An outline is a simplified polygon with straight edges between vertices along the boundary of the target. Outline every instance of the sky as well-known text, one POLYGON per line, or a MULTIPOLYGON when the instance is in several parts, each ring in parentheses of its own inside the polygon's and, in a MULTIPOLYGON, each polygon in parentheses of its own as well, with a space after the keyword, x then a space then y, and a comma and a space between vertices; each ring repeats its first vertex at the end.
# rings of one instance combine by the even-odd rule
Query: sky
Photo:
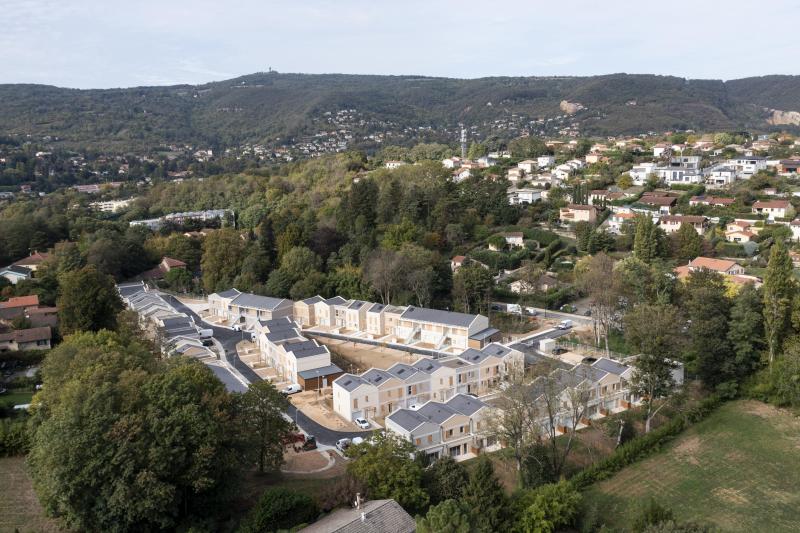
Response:
POLYGON ((0 83, 37 83, 76 88, 97 88, 204 83, 272 69, 280 72, 425 75, 451 77, 589 75, 623 72, 665 74, 693 78, 731 79, 768 74, 800 74, 800 40, 789 22, 799 19, 800 3, 796 0, 673 0, 669 2, 608 0, 541 1, 537 0, 293 0, 0 0, 0 83))

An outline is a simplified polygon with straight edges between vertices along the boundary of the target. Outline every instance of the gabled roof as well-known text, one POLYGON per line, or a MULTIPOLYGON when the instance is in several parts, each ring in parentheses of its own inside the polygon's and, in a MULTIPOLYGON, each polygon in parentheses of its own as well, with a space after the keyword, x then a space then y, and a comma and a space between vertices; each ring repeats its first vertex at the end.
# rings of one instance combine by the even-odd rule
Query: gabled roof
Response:
POLYGON ((322 378, 329 376, 333 374, 338 374, 342 372, 341 368, 334 364, 333 364, 322 367, 313 369, 299 371, 297 375, 305 380, 312 379, 317 377, 322 378))
POLYGON ((627 371, 630 367, 621 363, 612 360, 607 358, 600 358, 591 365, 606 372, 611 374, 620 375, 627 371))
POLYGON ((329 353, 325 346, 320 346, 315 340, 304 340, 299 342, 287 343, 283 345, 284 350, 289 353, 293 354, 295 358, 301 358, 324 354, 329 353))
POLYGON ((335 296, 324 301, 324 303, 330 305, 340 305, 346 303, 346 300, 340 296, 335 296))
POLYGON ((241 292, 234 288, 232 288, 222 292, 216 293, 219 297, 227 299, 236 298, 239 294, 240 296, 241 292))
POLYGON ((428 422, 428 419, 417 412, 409 409, 399 409, 387 416, 387 418, 407 431, 411 432, 418 427, 428 422))
POLYGON ((334 381, 336 385, 341 387, 350 392, 351 392, 361 385, 369 383, 364 379, 359 376, 352 374, 348 373, 341 376, 334 381))
POLYGON ((429 401, 419 408, 416 412, 423 417, 432 422, 437 424, 441 424, 459 413, 445 404, 433 401, 429 401))
POLYGON ((303 303, 307 305, 312 305, 325 300, 320 296, 318 295, 302 300, 302 304, 303 303))
POLYGON ((477 315, 438 310, 409 306, 401 315, 401 319, 406 319, 438 324, 442 324, 459 327, 467 327, 475 321, 477 315))
POLYGON ((438 369, 442 367, 442 364, 433 359, 423 358, 415 362, 412 366, 418 370, 428 374, 435 372, 438 369))
POLYGON ((358 300, 354 300, 348 305, 348 309, 357 310, 359 310, 365 306, 368 305, 368 302, 358 300))
POLYGON ((24 308, 25 307, 35 307, 39 305, 39 300, 38 295, 26 295, 28 296, 13 297, 8 300, 4 302, 0 302, 0 309, 24 308))
POLYGON ((768 201, 756 201, 753 205, 754 208, 759 208, 786 209, 790 207, 790 202, 787 200, 770 200, 768 201))
POLYGON ((690 215, 665 215, 661 217, 661 222, 670 222, 681 223, 698 224, 706 222, 706 218, 702 216, 690 215))
POLYGON ((419 373, 418 369, 412 366, 402 363, 396 363, 387 369, 387 372, 401 380, 406 380, 419 373))
POLYGON ((2 272, 9 272, 20 275, 30 277, 32 273, 32 270, 26 267, 13 264, 2 269, 2 272))
POLYGON ((451 409, 461 414, 470 416, 479 410, 487 406, 488 405, 476 398, 463 394, 458 394, 446 402, 446 405, 451 409))
POLYGON ((274 310, 288 300, 278 298, 262 296, 248 293, 242 293, 233 299, 231 303, 241 307, 252 308, 266 310, 274 310))
POLYGON ((361 375, 361 378, 370 383, 376 386, 381 386, 390 379, 394 377, 386 371, 374 368, 372 368, 361 375))
POLYGON ((730 260, 702 257, 697 257, 688 264, 689 268, 704 268, 720 272, 725 272, 737 265, 735 261, 730 260))
POLYGON ((375 313, 379 313, 383 311, 386 307, 384 304, 379 303, 375 303, 366 311, 368 312, 375 313))
POLYGON ((0 334, 0 341, 12 341, 18 343, 25 343, 43 340, 50 340, 52 337, 51 327, 47 326, 42 327, 32 328, 17 330, 4 334, 0 334))
POLYGON ((19 266, 37 265, 39 264, 48 258, 50 254, 38 252, 34 252, 27 257, 26 257, 15 262, 12 264, 19 266))
POLYGON ((382 533, 386 532, 399 533, 413 533, 416 529, 415 521, 396 501, 391 500, 374 500, 361 504, 360 508, 337 510, 300 531, 306 533, 382 533))
POLYGON ((164 256, 162 259, 161 263, 166 266, 170 268, 181 267, 187 267, 186 263, 180 260, 164 256))

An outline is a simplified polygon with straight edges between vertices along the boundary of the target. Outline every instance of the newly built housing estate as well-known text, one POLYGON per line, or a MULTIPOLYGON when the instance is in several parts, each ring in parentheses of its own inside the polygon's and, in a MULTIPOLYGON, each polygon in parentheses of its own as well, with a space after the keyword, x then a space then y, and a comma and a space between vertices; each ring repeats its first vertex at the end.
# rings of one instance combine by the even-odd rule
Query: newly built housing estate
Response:
POLYGON ((485 394, 500 383, 502 379, 515 369, 521 369, 524 363, 524 356, 521 352, 499 344, 490 344, 481 350, 469 349, 457 356, 445 359, 420 359, 411 365, 398 363, 385 370, 373 368, 359 375, 345 374, 333 382, 333 410, 347 420, 389 415, 397 409, 418 406, 430 401, 446 401, 458 394, 485 394))

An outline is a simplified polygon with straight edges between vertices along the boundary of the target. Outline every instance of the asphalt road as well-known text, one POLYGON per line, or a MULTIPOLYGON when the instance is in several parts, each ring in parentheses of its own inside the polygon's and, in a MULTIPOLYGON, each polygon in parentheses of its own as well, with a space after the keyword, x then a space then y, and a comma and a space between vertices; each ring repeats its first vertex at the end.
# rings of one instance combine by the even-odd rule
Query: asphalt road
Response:
MULTIPOLYGON (((537 312, 536 316, 556 319, 565 320, 571 320, 577 324, 591 324, 592 320, 590 316, 562 312, 560 311, 546 310, 542 308, 534 308, 537 312)), ((502 312, 507 312, 507 307, 509 304, 501 302, 492 302, 490 305, 499 307, 502 312)))
MULTIPOLYGON (((247 337, 248 332, 238 332, 228 328, 211 325, 205 322, 193 311, 173 296, 163 293, 164 298, 179 311, 184 313, 193 318, 197 324, 203 324, 203 328, 209 328, 213 330, 214 338, 218 340, 224 349, 226 361, 238 371, 249 383, 263 381, 251 368, 239 360, 236 350, 236 344, 247 337)), ((346 438, 352 438, 358 436, 365 437, 372 433, 371 431, 348 432, 331 430, 319 424, 307 416, 290 403, 287 413, 300 429, 308 435, 313 435, 319 444, 334 446, 339 439, 346 438)), ((221 365, 209 364, 208 366, 226 386, 231 392, 242 392, 247 389, 228 369, 221 365)))
POLYGON ((509 346, 524 353, 526 364, 533 364, 540 360, 541 356, 538 348, 540 340, 547 339, 555 339, 570 333, 570 329, 564 330, 555 329, 543 332, 523 339, 520 341, 509 346))

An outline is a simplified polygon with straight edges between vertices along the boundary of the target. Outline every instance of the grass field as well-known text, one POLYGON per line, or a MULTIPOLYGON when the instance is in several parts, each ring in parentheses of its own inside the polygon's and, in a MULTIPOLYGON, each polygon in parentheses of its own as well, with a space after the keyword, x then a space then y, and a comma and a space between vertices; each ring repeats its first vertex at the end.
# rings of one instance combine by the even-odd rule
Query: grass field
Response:
POLYGON ((11 533, 18 529, 19 533, 60 531, 55 523, 44 516, 43 510, 33 490, 30 478, 26 470, 24 457, 11 457, 9 458, 0 458, 0 516, 0 533, 11 533))
POLYGON ((33 391, 28 391, 12 390, 12 391, 0 396, 0 405, 6 405, 10 407, 17 405, 30 403, 33 395, 33 391))
POLYGON ((788 412, 754 401, 738 401, 726 404, 708 418, 691 428, 673 443, 655 455, 625 469, 612 478, 593 486, 584 494, 587 505, 596 504, 600 515, 609 527, 623 532, 637 511, 640 503, 652 497, 674 511, 677 521, 692 520, 715 525, 725 531, 797 531, 800 520, 800 419, 788 412))

